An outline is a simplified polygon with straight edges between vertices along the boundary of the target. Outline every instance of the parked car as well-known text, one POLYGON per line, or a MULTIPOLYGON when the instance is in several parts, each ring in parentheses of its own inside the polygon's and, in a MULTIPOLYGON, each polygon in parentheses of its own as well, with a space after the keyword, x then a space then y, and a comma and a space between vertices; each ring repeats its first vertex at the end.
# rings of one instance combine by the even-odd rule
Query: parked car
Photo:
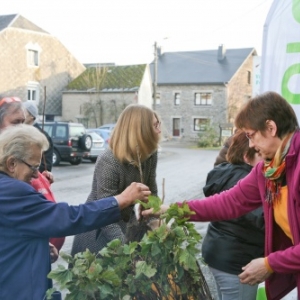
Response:
POLYGON ((84 154, 91 149, 92 145, 92 138, 88 133, 87 135, 86 129, 83 124, 79 123, 59 122, 45 122, 44 125, 40 124, 53 140, 54 147, 53 154, 53 165, 56 166, 62 161, 66 161, 71 163, 73 165, 77 165, 81 163, 84 154))
POLYGON ((93 162, 96 162, 97 158, 101 152, 103 152, 105 149, 105 142, 103 138, 98 134, 89 130, 87 130, 87 132, 92 138, 92 146, 89 152, 86 152, 83 156, 83 158, 88 159, 93 162))
POLYGON ((98 134, 103 138, 105 143, 104 147, 107 148, 109 147, 109 142, 111 131, 112 130, 104 129, 95 128, 91 128, 86 131, 88 132, 94 132, 98 134))
POLYGON ((116 124, 114 123, 110 123, 108 124, 104 124, 99 127, 98 128, 98 129, 102 129, 112 131, 114 128, 116 124))

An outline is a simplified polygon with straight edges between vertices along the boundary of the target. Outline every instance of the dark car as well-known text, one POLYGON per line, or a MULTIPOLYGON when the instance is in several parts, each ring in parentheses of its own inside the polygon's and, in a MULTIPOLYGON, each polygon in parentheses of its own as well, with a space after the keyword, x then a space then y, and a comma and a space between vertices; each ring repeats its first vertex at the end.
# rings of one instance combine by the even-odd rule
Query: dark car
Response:
POLYGON ((60 161, 65 161, 69 162, 73 165, 77 165, 81 163, 82 159, 86 152, 90 150, 92 146, 92 140, 91 135, 87 134, 86 129, 83 124, 79 123, 59 122, 45 122, 43 126, 45 131, 49 134, 53 141, 54 146, 53 153, 53 165, 55 166, 59 165, 60 161))

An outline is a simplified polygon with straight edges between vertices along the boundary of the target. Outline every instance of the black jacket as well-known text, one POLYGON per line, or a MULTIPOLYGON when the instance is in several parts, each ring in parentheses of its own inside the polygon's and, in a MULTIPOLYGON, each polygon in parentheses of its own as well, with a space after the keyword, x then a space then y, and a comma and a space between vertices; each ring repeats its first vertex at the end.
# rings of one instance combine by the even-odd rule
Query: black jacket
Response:
POLYGON ((53 143, 52 138, 46 133, 48 132, 43 131, 41 127, 40 127, 38 123, 34 123, 33 126, 40 130, 46 137, 49 143, 49 147, 47 151, 44 152, 41 160, 41 164, 39 170, 41 173, 45 170, 50 171, 52 170, 53 152, 53 143))
MULTIPOLYGON (((202 249, 202 255, 205 261, 209 266, 227 273, 239 275, 242 271, 241 268, 247 264, 253 259, 264 256, 264 224, 262 207, 261 207, 239 218, 226 221, 216 222, 211 222, 208 227, 207 234, 203 240, 202 249)), ((252 167, 246 164, 239 165, 235 165, 225 162, 216 167, 208 173, 206 184, 203 190, 206 197, 229 189, 250 172, 252 167)))

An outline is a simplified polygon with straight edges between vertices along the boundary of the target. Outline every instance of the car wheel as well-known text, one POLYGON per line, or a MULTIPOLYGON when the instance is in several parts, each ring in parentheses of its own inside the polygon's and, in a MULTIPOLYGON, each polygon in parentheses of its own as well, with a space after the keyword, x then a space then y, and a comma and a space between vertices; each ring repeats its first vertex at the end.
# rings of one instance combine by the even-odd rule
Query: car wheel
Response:
POLYGON ((90 135, 86 134, 84 134, 81 138, 80 136, 79 144, 80 142, 80 147, 85 151, 89 151, 91 149, 92 145, 92 137, 90 135))
POLYGON ((61 161, 60 157, 59 152, 58 154, 57 150, 53 149, 53 153, 52 162, 53 166, 58 166, 60 163, 60 159, 61 161))
POLYGON ((77 158, 71 158, 70 160, 70 164, 73 165, 78 165, 83 161, 81 160, 83 159, 79 158, 75 157, 77 158))

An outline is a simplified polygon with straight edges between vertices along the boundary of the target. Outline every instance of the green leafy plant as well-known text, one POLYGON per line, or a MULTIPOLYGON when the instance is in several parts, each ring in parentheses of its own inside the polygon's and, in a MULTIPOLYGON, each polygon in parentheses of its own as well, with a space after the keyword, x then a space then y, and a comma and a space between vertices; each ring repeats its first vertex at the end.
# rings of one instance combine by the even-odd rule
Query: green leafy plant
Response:
MULTIPOLYGON (((61 256, 72 268, 67 268, 61 265, 56 269, 50 272, 48 276, 57 282, 60 288, 69 290, 65 300, 116 299, 128 300, 155 299, 211 299, 208 288, 197 262, 198 251, 196 246, 201 238, 192 223, 187 222, 188 217, 192 214, 187 204, 183 202, 182 206, 173 203, 164 215, 160 216, 163 220, 161 226, 147 232, 140 242, 132 242, 122 245, 120 240, 113 240, 97 254, 93 254, 88 250, 73 257, 61 252, 61 256)), ((146 208, 152 207, 155 211, 159 209, 161 201, 158 197, 150 196, 147 204, 141 204, 146 208)), ((49 300, 54 289, 52 289, 46 293, 49 300)))
POLYGON ((198 147, 214 147, 219 146, 219 136, 217 132, 213 127, 207 126, 206 125, 205 131, 202 132, 198 134, 199 138, 198 143, 198 147))

